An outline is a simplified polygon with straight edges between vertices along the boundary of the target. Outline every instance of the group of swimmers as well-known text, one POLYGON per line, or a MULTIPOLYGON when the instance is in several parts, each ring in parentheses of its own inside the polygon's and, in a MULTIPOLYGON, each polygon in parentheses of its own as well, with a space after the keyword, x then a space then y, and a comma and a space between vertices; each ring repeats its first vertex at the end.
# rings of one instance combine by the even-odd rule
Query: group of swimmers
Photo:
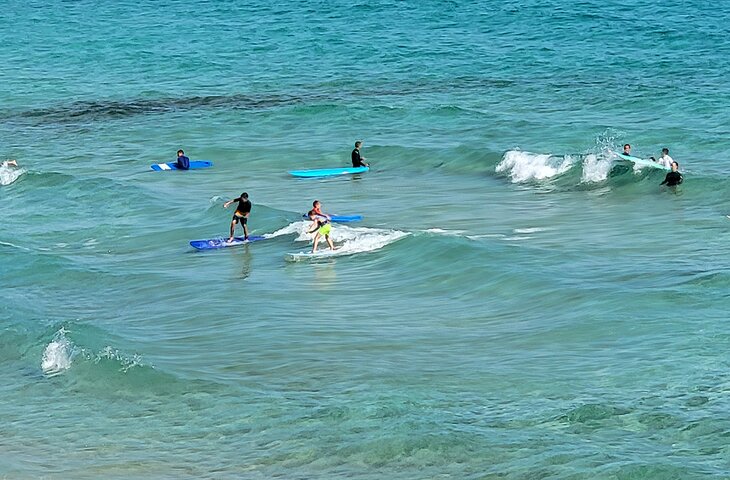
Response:
MULTIPOLYGON (((669 157, 669 148, 663 148, 659 160, 655 159, 655 157, 650 157, 651 160, 667 168, 671 168, 671 171, 667 173, 664 180, 660 185, 675 186, 680 184, 683 182, 683 178, 681 174, 678 170, 678 162, 674 161, 670 155, 669 157)), ((623 155, 631 156, 631 144, 625 144, 623 148, 623 155)))
MULTIPOLYGON (((312 205, 312 209, 308 212, 307 216, 312 222, 307 233, 316 233, 313 242, 312 254, 316 252, 321 239, 324 238, 330 249, 335 250, 334 244, 330 236, 331 230, 331 216, 321 211, 321 202, 315 200, 312 205)), ((233 241, 235 237, 235 226, 240 224, 244 232, 244 240, 248 240, 249 236, 247 222, 251 211, 252 205, 247 192, 243 192, 239 197, 230 200, 224 203, 222 207, 227 208, 233 203, 238 202, 236 209, 233 214, 230 226, 230 235, 227 241, 229 243, 233 241)), ((362 145, 362 141, 356 141, 355 147, 351 153, 351 159, 353 168, 362 167, 368 167, 369 165, 361 155, 360 149, 362 145)), ((189 159, 184 154, 183 150, 178 150, 177 154, 178 156, 177 165, 179 169, 185 170, 189 169, 189 159)))

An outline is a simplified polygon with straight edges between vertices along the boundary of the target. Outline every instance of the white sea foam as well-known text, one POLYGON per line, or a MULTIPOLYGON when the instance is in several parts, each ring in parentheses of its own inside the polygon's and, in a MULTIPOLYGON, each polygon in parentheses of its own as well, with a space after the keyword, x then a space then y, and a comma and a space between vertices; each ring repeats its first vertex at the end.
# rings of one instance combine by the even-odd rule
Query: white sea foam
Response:
MULTIPOLYGON (((332 226, 331 237, 337 248, 334 252, 329 249, 324 238, 319 242, 318 254, 322 256, 339 256, 372 251, 380 249, 410 234, 396 230, 370 228, 366 227, 351 227, 338 224, 332 226)), ((312 241, 315 234, 306 233, 311 222, 297 222, 279 231, 285 230, 290 233, 298 233, 297 241, 312 241)), ((301 254, 288 255, 286 259, 293 260, 303 258, 309 252, 301 252, 301 254)))
POLYGON ((465 232, 466 231, 460 230, 447 230, 439 228, 431 228, 424 231, 428 232, 427 233, 444 235, 447 236, 462 236, 465 232))
POLYGON ((594 154, 587 154, 584 160, 582 168, 583 170, 581 182, 590 182, 597 183, 606 180, 611 169, 612 163, 610 156, 606 155, 601 158, 594 154))
POLYGON ((71 367, 72 362, 75 351, 74 344, 65 336, 66 332, 62 327, 54 336, 53 340, 47 345, 43 353, 41 364, 41 368, 44 373, 49 376, 54 376, 60 374, 71 367))
POLYGON ((547 228, 535 227, 530 227, 528 228, 517 228, 512 231, 515 233, 526 234, 540 232, 548 230, 547 228))
POLYGON ((551 178, 567 171, 574 163, 574 159, 568 155, 562 157, 558 157, 547 154, 538 154, 516 150, 505 152, 503 159, 496 167, 496 172, 507 172, 514 183, 551 178))
POLYGON ((306 220, 295 222, 272 233, 263 235, 266 238, 272 238, 284 235, 291 235, 295 234, 298 235, 297 240, 300 241, 305 241, 311 238, 307 235, 307 231, 311 224, 311 222, 306 220))
POLYGON ((0 185, 8 185, 12 183, 17 180, 20 176, 26 172, 26 170, 22 168, 17 168, 6 166, 0 165, 0 185))

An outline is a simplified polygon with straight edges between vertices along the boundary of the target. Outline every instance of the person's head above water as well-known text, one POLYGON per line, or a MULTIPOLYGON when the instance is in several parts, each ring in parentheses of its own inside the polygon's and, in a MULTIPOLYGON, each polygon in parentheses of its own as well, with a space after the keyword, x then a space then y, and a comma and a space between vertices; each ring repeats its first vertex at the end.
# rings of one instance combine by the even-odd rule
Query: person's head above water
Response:
POLYGON ((177 156, 180 157, 178 156, 182 156, 184 155, 184 151, 181 149, 177 151, 177 156))
POLYGON ((678 169, 678 163, 675 161, 674 160, 671 164, 671 168, 673 172, 676 172, 678 169))
POLYGON ((248 199, 248 195, 247 192, 243 192, 240 197, 243 199, 248 199))
POLYGON ((626 144, 623 146, 624 154, 629 154, 631 149, 631 148, 630 144, 626 144))
POLYGON ((355 148, 358 149, 361 147, 362 143, 362 141, 356 141, 355 144, 355 148))
POLYGON ((662 155, 668 155, 669 153, 669 149, 665 147, 666 148, 662 148, 662 155))
POLYGON ((320 201, 316 200, 314 201, 313 201, 312 205, 314 209, 319 209, 321 204, 320 205, 320 201))

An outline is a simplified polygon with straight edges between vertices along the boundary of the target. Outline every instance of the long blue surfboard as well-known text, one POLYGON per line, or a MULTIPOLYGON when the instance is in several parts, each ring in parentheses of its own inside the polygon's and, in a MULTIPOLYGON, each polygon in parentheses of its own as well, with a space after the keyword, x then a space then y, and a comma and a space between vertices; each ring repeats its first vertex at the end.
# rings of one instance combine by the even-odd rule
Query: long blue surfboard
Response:
POLYGON ((297 170, 289 171, 290 174, 296 177, 305 178, 337 176, 341 175, 363 173, 368 171, 370 167, 358 167, 354 168, 350 167, 351 168, 337 168, 325 169, 303 170, 297 170))
MULTIPOLYGON (((171 162, 167 163, 155 164, 151 165, 151 169, 155 171, 181 170, 177 166, 177 162, 171 162)), ((190 161, 190 169, 198 169, 212 167, 214 162, 209 161, 201 160, 196 161, 190 161)))
POLYGON ((642 168, 647 167, 670 171, 671 169, 657 162, 647 159, 643 159, 619 153, 618 157, 624 160, 634 163, 637 167, 642 168))
MULTIPOLYGON (((341 223, 345 223, 361 221, 363 217, 362 215, 333 215, 335 214, 329 216, 333 222, 341 223)), ((303 214, 302 217, 306 219, 308 218, 307 214, 303 214)))
POLYGON ((249 236, 247 240, 242 237, 236 237, 229 243, 227 238, 217 238, 202 240, 195 240, 189 242, 191 246, 199 250, 207 250, 225 248, 238 246, 262 240, 267 238, 263 236, 249 236))

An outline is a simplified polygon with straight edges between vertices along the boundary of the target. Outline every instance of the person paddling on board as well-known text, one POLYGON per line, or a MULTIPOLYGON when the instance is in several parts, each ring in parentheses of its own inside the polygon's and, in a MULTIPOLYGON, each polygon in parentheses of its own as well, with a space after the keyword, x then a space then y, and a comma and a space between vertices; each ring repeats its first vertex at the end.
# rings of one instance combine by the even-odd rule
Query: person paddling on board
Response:
POLYGON ((184 155, 184 151, 182 150, 178 150, 177 153, 177 161, 176 165, 178 169, 183 170, 188 170, 190 167, 190 161, 188 157, 184 155))
POLYGON ((671 170, 673 171, 667 173, 664 181, 659 185, 666 185, 670 187, 680 185, 683 181, 683 176, 678 171, 678 163, 674 160, 671 164, 671 170))
POLYGON ((355 141, 355 147, 352 152, 351 155, 352 164, 353 168, 363 167, 367 167, 370 165, 364 162, 365 158, 361 156, 360 152, 360 148, 362 145, 362 141, 355 141))
POLYGON ((331 227, 331 217, 321 211, 321 204, 317 199, 313 203, 313 208, 308 212, 308 216, 312 222, 308 233, 312 233, 317 232, 314 238, 312 253, 317 252, 318 243, 323 235, 331 250, 336 250, 330 237, 331 227))
POLYGON ((234 240, 234 232, 236 224, 241 224, 244 231, 244 240, 248 240, 248 235, 247 222, 252 206, 251 202, 248 199, 248 194, 244 191, 240 197, 236 198, 224 203, 223 207, 227 208, 231 203, 238 202, 237 208, 233 215, 230 228, 230 237, 228 240, 229 243, 234 240))

